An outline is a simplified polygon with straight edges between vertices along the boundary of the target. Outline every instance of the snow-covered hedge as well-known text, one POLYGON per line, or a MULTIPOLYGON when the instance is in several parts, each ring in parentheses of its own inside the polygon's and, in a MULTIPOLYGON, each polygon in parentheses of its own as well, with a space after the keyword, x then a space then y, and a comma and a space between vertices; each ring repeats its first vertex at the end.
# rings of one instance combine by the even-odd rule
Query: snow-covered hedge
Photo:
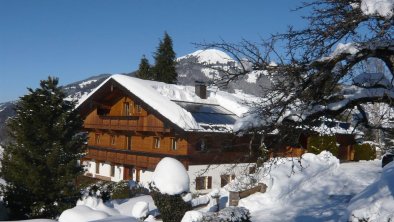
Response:
POLYGON ((181 222, 250 222, 251 218, 249 210, 243 207, 237 207, 231 206, 226 208, 225 208, 216 213, 211 212, 207 212, 203 213, 198 211, 190 211, 186 213, 181 222))
POLYGON ((81 192, 82 196, 85 197, 87 196, 96 197, 103 200, 103 202, 105 202, 111 199, 120 199, 129 198, 131 194, 131 191, 128 182, 124 181, 118 182, 103 181, 99 181, 97 182, 89 185, 82 189, 81 192))

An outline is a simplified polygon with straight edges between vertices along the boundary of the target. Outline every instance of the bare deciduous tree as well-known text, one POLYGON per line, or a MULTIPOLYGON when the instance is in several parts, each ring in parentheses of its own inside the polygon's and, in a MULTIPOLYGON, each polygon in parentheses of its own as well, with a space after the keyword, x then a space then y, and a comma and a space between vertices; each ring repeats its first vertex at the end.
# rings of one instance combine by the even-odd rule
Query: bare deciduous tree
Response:
MULTIPOLYGON (((394 19, 392 13, 383 14, 378 11, 366 10, 363 0, 316 0, 302 5, 295 10, 308 9, 310 15, 303 17, 308 23, 305 29, 295 30, 292 26, 285 34, 276 34, 258 44, 244 40, 239 43, 229 43, 225 41, 200 44, 206 48, 217 48, 230 54, 238 62, 231 69, 219 70, 226 74, 215 84, 224 85, 241 77, 252 73, 268 77, 271 81, 270 87, 265 87, 260 103, 253 104, 255 108, 235 129, 239 131, 249 131, 258 130, 264 134, 278 128, 286 136, 295 136, 292 130, 302 125, 309 125, 323 117, 328 118, 337 118, 341 115, 358 113, 358 123, 368 127, 379 127, 370 123, 364 105, 377 102, 391 105, 394 98, 393 82, 394 78, 394 19), (371 58, 380 59, 388 71, 388 74, 363 72, 359 64, 371 58)), ((210 67, 214 69, 221 69, 216 67, 210 67)))

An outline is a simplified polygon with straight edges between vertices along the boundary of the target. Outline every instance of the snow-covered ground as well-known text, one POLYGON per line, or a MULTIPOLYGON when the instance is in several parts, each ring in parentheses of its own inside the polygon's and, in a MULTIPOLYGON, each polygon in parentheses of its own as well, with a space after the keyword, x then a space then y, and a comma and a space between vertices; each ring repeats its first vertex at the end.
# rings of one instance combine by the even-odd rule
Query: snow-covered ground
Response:
MULTIPOLYGON (((308 222, 323 221, 348 221, 352 215, 372 221, 387 221, 387 218, 394 217, 394 191, 394 163, 389 164, 382 171, 381 160, 341 163, 327 151, 319 155, 309 154, 304 155, 301 162, 302 168, 296 160, 292 173, 292 161, 280 161, 272 167, 269 174, 260 173, 258 179, 268 185, 267 193, 257 193, 241 200, 239 205, 245 207, 251 211, 252 221, 308 222)), ((136 211, 156 215, 157 210, 150 195, 121 200, 115 200, 104 205, 93 200, 79 202, 77 211, 87 211, 80 206, 93 208, 96 213, 103 207, 103 215, 96 216, 106 222, 115 221, 133 221, 136 211)), ((221 200, 227 200, 228 192, 224 189, 220 190, 221 200)), ((202 207, 199 211, 206 212, 209 207, 202 207)), ((160 221, 150 217, 148 221, 160 221)), ((91 215, 86 214, 85 219, 89 219, 91 215)), ((220 207, 224 207, 222 202, 220 207)), ((353 217, 354 221, 359 221, 353 217)))
MULTIPOLYGON (((350 201, 354 196, 362 191, 369 185, 373 183, 380 175, 382 170, 380 161, 357 162, 345 163, 340 164, 334 161, 324 163, 324 158, 319 159, 312 156, 306 158, 304 169, 300 169, 296 164, 295 173, 289 177, 290 171, 289 164, 284 164, 272 169, 270 179, 272 188, 263 194, 259 193, 250 196, 240 201, 240 205, 250 209, 253 221, 297 221, 301 222, 324 221, 347 221, 348 213, 347 208, 350 201), (316 164, 319 160, 323 164, 309 165, 311 163, 316 164)), ((266 178, 266 183, 270 183, 266 178)))

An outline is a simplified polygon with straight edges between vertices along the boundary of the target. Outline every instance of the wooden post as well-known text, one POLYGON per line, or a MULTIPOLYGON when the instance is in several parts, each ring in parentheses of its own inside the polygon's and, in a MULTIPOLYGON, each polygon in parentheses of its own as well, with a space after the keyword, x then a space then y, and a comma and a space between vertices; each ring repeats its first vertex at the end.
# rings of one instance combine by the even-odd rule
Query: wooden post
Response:
POLYGON ((229 193, 229 206, 238 206, 238 203, 240 199, 239 192, 235 192, 231 191, 229 193))

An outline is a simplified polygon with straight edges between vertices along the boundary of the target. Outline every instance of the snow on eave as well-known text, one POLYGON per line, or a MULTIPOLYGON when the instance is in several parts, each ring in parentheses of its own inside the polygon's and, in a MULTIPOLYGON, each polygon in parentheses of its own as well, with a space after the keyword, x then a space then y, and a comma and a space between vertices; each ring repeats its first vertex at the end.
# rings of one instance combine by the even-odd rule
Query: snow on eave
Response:
POLYGON ((192 116, 190 112, 188 112, 174 102, 167 98, 163 96, 152 87, 153 84, 158 84, 157 82, 146 80, 144 80, 119 74, 115 74, 108 78, 95 89, 84 98, 82 98, 77 106, 77 108, 81 105, 101 88, 105 84, 112 79, 123 87, 132 94, 141 100, 164 117, 174 124, 182 129, 187 130, 199 130, 199 126, 192 116))

